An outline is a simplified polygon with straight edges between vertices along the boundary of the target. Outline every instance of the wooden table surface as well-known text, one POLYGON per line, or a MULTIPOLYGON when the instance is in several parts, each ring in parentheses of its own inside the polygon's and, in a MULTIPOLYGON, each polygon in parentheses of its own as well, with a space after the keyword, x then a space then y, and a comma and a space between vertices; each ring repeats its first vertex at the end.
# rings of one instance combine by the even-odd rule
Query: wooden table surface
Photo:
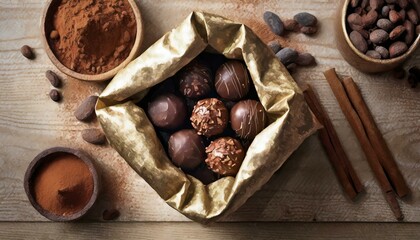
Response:
MULTIPOLYGON (((366 189, 356 202, 349 201, 341 189, 318 138, 313 136, 303 143, 271 180, 242 207, 228 218, 228 222, 206 227, 193 223, 166 204, 125 162, 110 146, 99 147, 90 145, 81 139, 81 130, 93 126, 99 126, 97 122, 87 124, 78 122, 72 114, 81 101, 90 94, 99 94, 107 83, 91 83, 78 81, 64 76, 63 100, 57 104, 49 99, 48 94, 51 87, 44 75, 46 70, 56 70, 43 49, 39 24, 46 0, 0 0, 0 222, 0 238, 26 236, 35 232, 34 237, 44 238, 46 234, 57 234, 63 231, 68 238, 75 229, 86 237, 101 231, 110 231, 108 237, 113 238, 126 231, 131 236, 170 236, 171 229, 179 234, 184 230, 193 237, 229 236, 228 231, 238 238, 246 238, 255 230, 267 229, 267 237, 280 232, 284 238, 301 238, 313 234, 319 238, 337 237, 343 235, 350 235, 352 229, 356 229, 358 236, 373 236, 371 229, 384 233, 391 238, 399 234, 409 237, 418 236, 420 224, 338 224, 334 223, 314 224, 295 222, 395 222, 393 215, 385 201, 356 138, 340 109, 322 73, 328 68, 335 67, 339 74, 353 76, 374 116, 412 191, 412 195, 400 203, 407 222, 420 222, 420 88, 411 89, 406 82, 392 78, 390 74, 368 75, 359 72, 344 61, 335 46, 333 27, 338 0, 268 0, 264 1, 230 0, 199 1, 177 0, 150 0, 138 1, 145 23, 145 38, 143 50, 175 26, 193 10, 200 10, 217 13, 248 25, 266 42, 277 39, 284 45, 312 53, 317 59, 317 67, 301 68, 293 75, 298 83, 311 83, 317 91, 323 104, 332 120, 347 153, 366 189), (101 221, 102 210, 115 207, 122 213, 117 221, 138 223, 83 223, 71 225, 41 223, 47 221, 30 205, 23 188, 23 176, 30 161, 42 150, 54 146, 65 146, 83 149, 95 158, 101 172, 104 187, 96 205, 85 219, 90 222, 101 221), (284 19, 291 18, 296 12, 307 11, 316 15, 320 23, 320 32, 311 38, 300 34, 289 34, 286 38, 276 38, 263 23, 262 16, 267 9, 277 13, 284 19), (35 48, 36 59, 30 62, 21 55, 19 49, 24 43, 35 48), (36 222, 16 225, 16 221, 36 222), (149 229, 143 235, 141 228, 149 229), (18 229, 22 235, 13 235, 18 229), (338 229, 330 235, 329 230, 338 229)), ((406 63, 407 68, 420 63, 419 49, 413 58, 406 63)))

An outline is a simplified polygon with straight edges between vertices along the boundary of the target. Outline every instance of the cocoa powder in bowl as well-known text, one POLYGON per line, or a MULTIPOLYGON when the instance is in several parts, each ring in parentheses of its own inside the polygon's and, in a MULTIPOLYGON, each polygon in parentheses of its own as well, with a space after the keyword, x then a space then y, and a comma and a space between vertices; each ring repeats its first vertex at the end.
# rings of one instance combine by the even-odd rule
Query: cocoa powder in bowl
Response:
POLYGON ((79 73, 92 75, 106 72, 116 67, 127 58, 134 44, 136 36, 136 20, 130 4, 127 0, 109 0, 105 1, 95 0, 87 0, 83 1, 73 0, 63 0, 54 2, 53 13, 47 20, 46 33, 49 45, 55 56, 63 65, 72 70, 79 73))

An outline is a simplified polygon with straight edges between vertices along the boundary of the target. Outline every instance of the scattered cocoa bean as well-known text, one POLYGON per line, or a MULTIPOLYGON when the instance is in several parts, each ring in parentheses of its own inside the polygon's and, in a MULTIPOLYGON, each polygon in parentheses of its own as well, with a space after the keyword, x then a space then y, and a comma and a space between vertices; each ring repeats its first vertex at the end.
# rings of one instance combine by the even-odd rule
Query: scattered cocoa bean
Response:
POLYGON ((404 23, 404 28, 405 26, 406 32, 405 39, 404 39, 407 45, 409 45, 414 41, 415 35, 415 31, 414 26, 412 22, 408 20, 407 19, 404 23))
POLYGON ((377 26, 382 29, 388 32, 392 31, 393 27, 394 29, 394 24, 389 20, 384 18, 377 20, 377 26))
POLYGON ((290 31, 296 32, 300 31, 300 27, 298 22, 293 19, 287 19, 284 23, 285 30, 290 31))
POLYGON ((45 75, 47 79, 48 79, 52 86, 57 88, 61 87, 61 81, 57 74, 56 75, 53 71, 49 70, 47 71, 46 71, 45 75))
POLYGON ((362 16, 362 23, 364 27, 369 27, 375 24, 376 21, 378 17, 378 13, 374 10, 372 8, 367 14, 362 16))
POLYGON ((113 220, 117 219, 120 215, 120 212, 116 209, 108 209, 104 211, 102 216, 103 218, 103 220, 113 220))
POLYGON ((354 30, 362 30, 363 28, 363 23, 362 18, 359 14, 355 13, 351 13, 347 18, 347 22, 348 22, 351 29, 354 30))
POLYGON ((271 41, 267 44, 270 49, 275 53, 276 53, 281 49, 281 45, 277 42, 279 41, 274 41, 276 40, 272 41, 271 41))
POLYGON ((54 30, 53 29, 50 33, 50 39, 54 40, 59 38, 59 35, 58 31, 54 30))
POLYGON ((381 13, 382 17, 386 17, 384 18, 388 17, 390 10, 389 6, 387 5, 386 5, 382 8, 381 13))
POLYGON ((318 27, 308 27, 304 26, 300 28, 300 32, 301 32, 307 35, 311 35, 316 33, 318 29, 316 28, 318 27))
POLYGON ((372 31, 370 34, 369 41, 370 39, 372 43, 377 44, 381 44, 385 42, 389 39, 389 34, 385 31, 381 29, 379 29, 372 31))
POLYGON ((297 64, 295 63, 291 63, 286 66, 286 67, 289 72, 289 73, 293 73, 296 72, 297 66, 297 64))
POLYGON ((35 58, 35 56, 32 50, 32 48, 27 45, 23 45, 20 50, 22 55, 26 58, 31 60, 35 58))
POLYGON ((406 73, 406 72, 403 68, 399 67, 399 68, 393 70, 392 75, 394 78, 399 79, 403 79, 405 77, 406 73))
POLYGON ((379 53, 380 54, 382 59, 388 59, 389 57, 389 53, 388 49, 384 48, 386 47, 380 46, 376 46, 375 51, 379 53))
POLYGON ((87 142, 92 144, 99 145, 105 143, 106 139, 105 135, 103 134, 101 130, 91 128, 93 129, 84 129, 82 132, 82 138, 87 142))
POLYGON ((293 49, 287 47, 282 49, 277 53, 276 54, 277 58, 285 65, 287 66, 288 65, 291 63, 294 63, 298 56, 298 53, 293 49))
POLYGON ((406 43, 405 42, 397 41, 390 45, 389 49, 390 57, 392 58, 400 56, 404 54, 408 49, 408 47, 406 43))
POLYGON ((50 98, 54 101, 57 102, 59 102, 61 98, 61 96, 59 92, 55 89, 52 89, 49 93, 50 98))
POLYGON ((357 49, 361 52, 365 54, 368 49, 368 45, 366 41, 360 33, 356 31, 352 31, 349 36, 351 41, 356 49, 357 49))
POLYGON ((415 9, 411 9, 407 11, 407 16, 410 21, 415 25, 417 25, 419 21, 419 17, 416 10, 415 9))
POLYGON ((377 59, 381 59, 381 54, 378 52, 374 50, 370 50, 366 52, 366 55, 372 58, 377 59))
POLYGON ((402 18, 398 12, 394 10, 391 10, 389 13, 389 18, 391 22, 395 24, 396 23, 400 22, 402 19, 402 18))
POLYGON ((307 66, 311 65, 315 63, 315 58, 309 53, 298 53, 298 56, 296 60, 295 61, 296 64, 302 66, 307 66))
POLYGON ((279 36, 282 36, 284 33, 284 25, 279 16, 272 12, 268 11, 266 11, 263 16, 264 20, 271 30, 274 33, 279 36))
POLYGON ((98 98, 97 96, 90 96, 84 100, 76 110, 74 114, 76 118, 80 121, 86 121, 91 119, 95 114, 95 105, 98 98))
POLYGON ((401 36, 406 30, 404 26, 400 25, 396 27, 390 32, 389 37, 389 39, 394 40, 401 36))
POLYGON ((317 22, 317 18, 313 15, 309 13, 305 12, 301 12, 301 13, 296 14, 293 19, 299 23, 301 25, 305 27, 311 27, 316 26, 317 22))

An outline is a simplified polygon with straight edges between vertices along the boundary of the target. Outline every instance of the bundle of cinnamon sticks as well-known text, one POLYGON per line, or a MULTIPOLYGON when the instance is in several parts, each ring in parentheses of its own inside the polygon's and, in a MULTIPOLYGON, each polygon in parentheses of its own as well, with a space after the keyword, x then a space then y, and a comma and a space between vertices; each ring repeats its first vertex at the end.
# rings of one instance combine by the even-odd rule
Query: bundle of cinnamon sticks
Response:
MULTIPOLYGON (((347 77, 342 80, 338 77, 334 68, 323 72, 345 116, 356 135, 365 154, 368 162, 380 186, 391 209, 398 220, 402 220, 403 216, 395 194, 395 193, 401 198, 409 194, 410 191, 392 155, 371 114, 364 100, 358 87, 351 77, 347 77)), ((306 101, 315 115, 324 127, 320 132, 320 137, 339 180, 345 191, 350 198, 354 199, 358 193, 362 191, 363 187, 353 169, 344 151, 328 116, 322 108, 312 88, 310 86, 304 91, 306 101)))

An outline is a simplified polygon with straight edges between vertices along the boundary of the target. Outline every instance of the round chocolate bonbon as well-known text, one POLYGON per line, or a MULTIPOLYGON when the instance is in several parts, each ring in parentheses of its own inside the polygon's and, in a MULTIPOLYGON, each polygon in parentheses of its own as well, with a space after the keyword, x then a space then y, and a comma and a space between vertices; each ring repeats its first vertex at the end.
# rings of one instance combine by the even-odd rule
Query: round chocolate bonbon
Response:
POLYGON ((201 62, 197 61, 193 61, 193 62, 184 67, 179 74, 179 89, 182 94, 187 97, 197 99, 208 97, 211 92, 212 88, 212 74, 210 68, 206 65, 201 62))
POLYGON ((151 100, 148 105, 148 115, 151 121, 155 126, 166 129, 177 129, 183 125, 187 117, 187 110, 186 105, 182 98, 170 93, 166 93, 158 96, 151 100))
POLYGON ((174 164, 179 167, 183 169, 193 169, 200 165, 204 161, 206 157, 204 144, 200 136, 192 129, 185 129, 177 132, 171 135, 168 142, 168 152, 171 159, 174 164))
POLYGON ((222 133, 226 127, 228 122, 228 111, 224 104, 219 100, 215 98, 211 98, 198 101, 193 110, 191 118, 190 118, 192 126, 196 129, 199 135, 203 135, 209 137, 222 133))
POLYGON ((245 156, 245 152, 242 146, 239 141, 233 138, 229 137, 224 137, 214 140, 206 149, 207 157, 205 161, 209 168, 216 173, 225 176, 233 176, 237 174, 239 170, 243 160, 245 156))
POLYGON ((250 86, 250 78, 247 70, 246 65, 239 61, 234 60, 230 60, 220 66, 216 73, 215 78, 215 85, 216 91, 222 98, 234 101, 238 100, 246 96, 249 90, 250 86))
POLYGON ((234 105, 235 106, 231 109, 230 116, 231 126, 238 136, 245 139, 252 139, 260 132, 265 128, 266 123, 267 119, 265 111, 263 107, 260 102, 253 100, 243 100, 234 105))

